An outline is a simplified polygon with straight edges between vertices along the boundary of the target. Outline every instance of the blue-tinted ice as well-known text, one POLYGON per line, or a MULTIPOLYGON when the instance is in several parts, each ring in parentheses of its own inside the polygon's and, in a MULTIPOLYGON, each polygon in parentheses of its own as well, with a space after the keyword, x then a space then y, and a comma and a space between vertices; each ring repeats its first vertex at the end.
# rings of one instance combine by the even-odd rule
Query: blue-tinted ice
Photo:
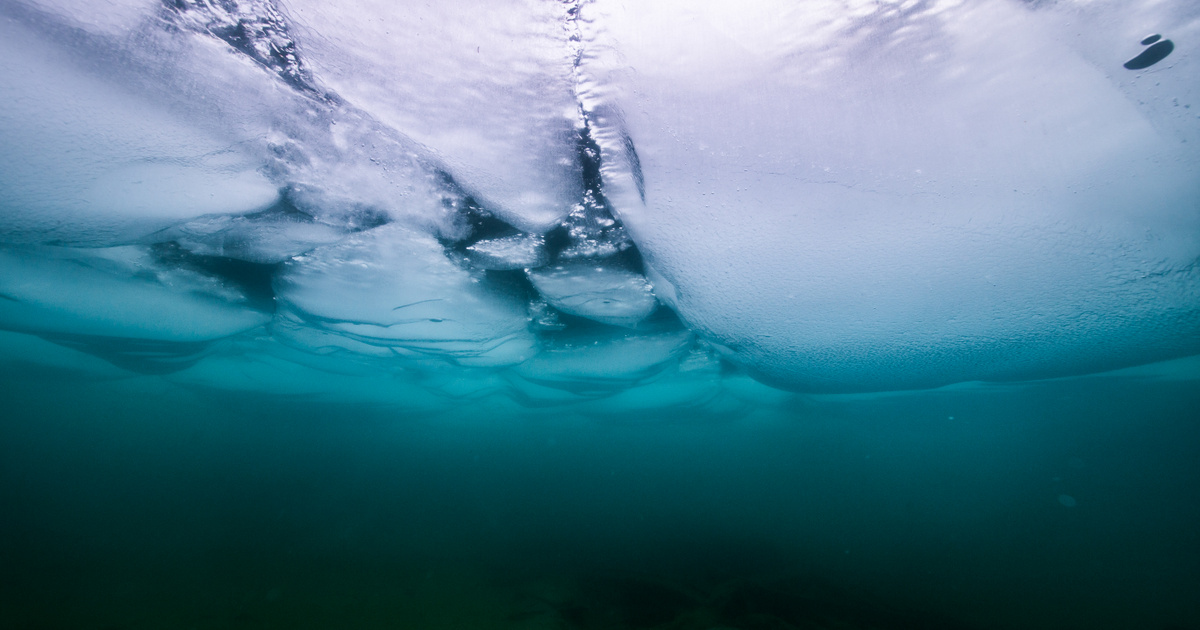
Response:
POLYGON ((306 0, 84 4, 59 0, 12 0, 0 11, 0 230, 0 324, 12 357, 48 341, 70 351, 34 354, 108 374, 108 364, 203 386, 394 400, 414 406, 493 394, 536 405, 621 395, 620 404, 705 404, 750 395, 745 374, 777 387, 808 392, 875 391, 1086 374, 1200 353, 1200 74, 1183 43, 1197 41, 1200 12, 1193 3, 847 2, 784 3, 452 2, 427 6, 366 0, 332 3, 306 0), (1180 47, 1133 73, 1121 68, 1147 33, 1165 33, 1180 47))

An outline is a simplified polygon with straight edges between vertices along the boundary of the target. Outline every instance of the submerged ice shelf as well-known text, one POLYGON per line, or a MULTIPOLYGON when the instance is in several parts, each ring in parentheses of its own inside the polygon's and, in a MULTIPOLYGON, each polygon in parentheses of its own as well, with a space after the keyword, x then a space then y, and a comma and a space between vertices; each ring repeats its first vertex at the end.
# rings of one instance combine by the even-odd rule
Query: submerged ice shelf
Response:
MULTIPOLYGON (((98 356, 121 368, 214 387, 433 402, 500 392, 528 405, 610 398, 620 406, 641 397, 705 405, 755 392, 746 375, 792 391, 843 392, 924 388, 977 380, 1034 379, 1095 372, 1200 353, 1200 73, 1185 43, 1200 40, 1200 10, 1190 3, 893 3, 817 2, 804 7, 675 3, 632 8, 610 1, 442 3, 435 10, 368 0, 334 6, 300 0, 129 2, 101 9, 61 0, 17 0, 0 5, 0 46, 11 63, 0 71, 0 329, 69 347, 91 371, 98 356), (1133 72, 1122 67, 1148 32, 1169 34, 1175 51, 1133 72)), ((21 353, 42 343, 5 337, 6 359, 37 362, 21 353)))

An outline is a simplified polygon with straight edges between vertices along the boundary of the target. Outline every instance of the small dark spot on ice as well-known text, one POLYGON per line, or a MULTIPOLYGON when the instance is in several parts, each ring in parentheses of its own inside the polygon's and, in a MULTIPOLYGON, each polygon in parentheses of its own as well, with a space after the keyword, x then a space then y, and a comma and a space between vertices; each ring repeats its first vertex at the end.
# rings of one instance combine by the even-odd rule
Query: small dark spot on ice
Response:
POLYGON ((1128 61, 1124 65, 1125 69, 1138 70, 1150 67, 1167 57, 1174 50, 1174 43, 1170 40, 1162 40, 1154 43, 1141 53, 1128 61))

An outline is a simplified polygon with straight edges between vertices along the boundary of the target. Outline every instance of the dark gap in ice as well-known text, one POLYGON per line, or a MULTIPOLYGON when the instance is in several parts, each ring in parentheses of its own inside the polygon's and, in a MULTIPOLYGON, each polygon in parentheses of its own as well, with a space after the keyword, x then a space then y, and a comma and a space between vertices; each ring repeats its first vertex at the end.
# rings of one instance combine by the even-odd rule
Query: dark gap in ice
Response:
POLYGON ((570 233, 565 225, 560 224, 546 233, 544 236, 547 249, 550 254, 552 259, 556 259, 561 251, 567 248, 571 242, 570 233))
POLYGON ((316 219, 314 215, 301 209, 294 201, 291 187, 285 187, 280 192, 279 201, 274 205, 264 210, 243 216, 250 218, 277 218, 300 221, 312 221, 316 219))
POLYGON ((156 260, 169 267, 186 269, 217 278, 228 286, 238 289, 245 297, 250 307, 269 313, 275 312, 275 294, 272 285, 272 279, 279 265, 255 263, 226 257, 197 255, 190 252, 180 246, 176 241, 153 244, 149 249, 156 260))
MULTIPOLYGON (((604 259, 633 250, 631 254, 611 261, 631 265, 630 269, 643 273, 641 258, 620 221, 614 217, 611 206, 602 190, 601 154, 598 146, 586 126, 575 138, 584 195, 562 222, 542 235, 550 260, 569 259, 604 259)), ((451 258, 460 259, 466 255, 468 247, 478 242, 515 236, 523 233, 481 205, 461 187, 450 173, 442 171, 437 174, 445 191, 443 203, 447 211, 455 217, 456 229, 454 234, 438 236, 451 258)))
POLYGON ((555 309, 559 320, 565 327, 561 330, 548 332, 545 336, 558 340, 568 340, 579 335, 587 335, 599 332, 609 333, 628 330, 619 327, 563 312, 555 309))
POLYGON ((543 312, 531 313, 536 326, 548 331, 562 328, 573 329, 577 327, 576 318, 585 318, 627 329, 640 329, 640 323, 657 310, 659 304, 644 274, 644 262, 620 221, 614 217, 612 208, 602 189, 601 164, 602 155, 586 123, 575 138, 583 194, 559 225, 546 238, 550 264, 526 269, 532 283, 548 304, 563 314, 571 313, 575 318, 554 317, 552 321, 543 317, 543 312))
POLYGON ((615 216, 611 205, 604 193, 601 173, 602 159, 598 143, 591 137, 590 128, 586 123, 577 138, 577 152, 580 165, 584 194, 562 223, 562 227, 566 230, 567 242, 559 249, 552 250, 556 259, 602 259, 635 247, 629 238, 622 223, 615 216))
POLYGON ((1147 68, 1165 59, 1174 50, 1174 43, 1170 40, 1161 40, 1151 45, 1140 54, 1124 63, 1124 67, 1131 70, 1138 70, 1147 68))
POLYGON ((1140 41, 1140 44, 1146 46, 1153 44, 1161 39, 1161 34, 1152 34, 1140 41))
POLYGON ((443 205, 451 216, 454 227, 447 233, 438 234, 438 239, 449 258, 459 264, 475 269, 489 271, 519 271, 528 266, 539 266, 545 263, 544 254, 536 255, 538 235, 525 233, 498 217, 478 203, 473 196, 465 193, 449 173, 440 172, 439 176, 444 190, 443 205), (516 242, 503 243, 505 239, 516 242))
POLYGON ((576 148, 579 160, 583 182, 583 189, 593 193, 603 209, 612 210, 602 192, 601 153, 598 143, 591 137, 590 126, 585 124, 578 134, 576 148))
POLYGON ((243 3, 236 0, 164 0, 164 6, 186 26, 206 31, 252 59, 294 88, 329 103, 337 103, 341 100, 336 95, 319 88, 299 52, 284 15, 272 0, 253 0, 243 3))
POLYGON ((472 197, 468 196, 461 200, 461 211, 470 231, 469 236, 460 243, 463 243, 509 236, 519 233, 518 229, 497 217, 483 208, 472 197))
POLYGON ((718 360, 721 376, 726 377, 745 374, 746 372, 744 368, 724 357, 720 357, 718 360))
MULTIPOLYGON (((453 228, 441 230, 437 237, 448 259, 471 272, 493 292, 526 301, 529 305, 530 328, 543 336, 565 330, 603 330, 612 335, 614 328, 644 330, 637 320, 632 320, 624 327, 610 326, 621 315, 614 315, 601 308, 594 317, 608 324, 590 321, 591 311, 570 316, 562 311, 561 295, 545 296, 529 273, 555 263, 566 265, 569 269, 558 269, 568 277, 556 280, 556 287, 574 279, 581 291, 616 290, 596 283, 589 265, 611 270, 619 277, 621 273, 637 274, 645 283, 643 259, 618 220, 614 218, 611 207, 602 190, 600 150, 586 126, 575 136, 583 195, 560 224, 540 235, 523 232, 482 205, 445 170, 438 170, 436 175, 443 192, 442 203, 451 220, 453 228), (580 275, 575 279, 570 269, 579 269, 580 275)), ((660 319, 646 324, 646 328, 679 330, 683 327, 673 315, 665 327, 660 319)), ((646 284, 648 300, 655 301, 646 284)), ((625 294, 612 299, 630 299, 625 294)))
POLYGON ((660 307, 655 312, 639 323, 636 329, 657 332, 663 332, 682 331, 688 328, 673 309, 660 307))
POLYGON ((211 345, 207 342, 187 342, 125 338, 62 333, 38 333, 39 337, 56 344, 98 357, 124 369, 143 374, 159 375, 172 373, 188 368, 203 359, 211 345))
POLYGON ((645 275, 645 265, 643 257, 640 252, 635 246, 632 245, 628 248, 623 250, 610 259, 618 263, 625 267, 640 274, 645 275))
POLYGON ((514 296, 525 301, 533 300, 538 298, 538 294, 522 270, 484 270, 483 275, 483 283, 489 289, 505 295, 514 296))
POLYGON ((622 143, 635 185, 639 193, 640 200, 645 203, 645 188, 644 177, 639 157, 631 137, 627 133, 621 132, 622 143))
POLYGON ((453 175, 446 171, 438 169, 435 176, 442 190, 442 206, 452 217, 455 225, 451 233, 439 234, 438 238, 448 254, 452 251, 462 254, 467 246, 477 241, 514 235, 520 232, 517 228, 499 218, 481 204, 457 182, 453 175))

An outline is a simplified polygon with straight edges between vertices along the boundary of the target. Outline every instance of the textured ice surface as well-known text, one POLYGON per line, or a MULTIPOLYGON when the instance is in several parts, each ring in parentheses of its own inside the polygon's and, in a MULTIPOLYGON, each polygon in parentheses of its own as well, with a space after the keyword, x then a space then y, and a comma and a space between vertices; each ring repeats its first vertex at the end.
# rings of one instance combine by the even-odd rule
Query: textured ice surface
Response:
POLYGON ((330 225, 314 222, 304 217, 267 211, 253 215, 204 217, 159 233, 156 237, 177 242, 180 246, 197 255, 230 258, 263 264, 281 263, 294 256, 305 253, 319 246, 336 242, 347 233, 330 225))
POLYGON ((432 150, 476 200, 512 224, 529 231, 545 231, 564 216, 582 193, 576 151, 580 113, 574 94, 573 53, 565 27, 567 4, 520 0, 482 3, 456 0, 425 5, 368 0, 332 4, 317 0, 297 0, 286 3, 304 38, 304 52, 320 79, 348 100, 432 150))
POLYGON ((514 270, 541 267, 550 261, 543 236, 531 234, 518 234, 505 237, 480 240, 467 247, 466 252, 473 265, 483 269, 502 270, 514 270))
POLYGON ((625 269, 608 261, 566 263, 529 271, 528 276, 535 287, 551 305, 566 313, 617 326, 633 327, 654 312, 658 304, 648 282, 641 274, 625 269))
POLYGON ((586 403, 599 412, 704 405, 726 410, 774 395, 745 376, 801 391, 871 391, 1086 373, 1200 353, 1200 73, 1190 46, 1200 39, 1200 11, 1190 2, 890 2, 827 0, 805 3, 623 2, 323 3, 308 0, 132 1, 86 5, 60 0, 0 2, 0 209, 0 328, 11 332, 1 349, 33 362, 49 342, 45 368, 95 371, 96 356, 126 371, 165 373, 184 384, 396 402, 433 410, 458 399, 505 396, 524 405, 586 403), (1125 69, 1150 32, 1174 43, 1172 54, 1141 70, 1125 69))
POLYGON ((435 354, 466 364, 517 364, 533 355, 534 339, 527 329, 526 304, 489 287, 485 279, 450 263, 435 239, 394 223, 352 236, 289 261, 276 277, 275 285, 280 306, 296 319, 359 342, 411 352, 435 354))

